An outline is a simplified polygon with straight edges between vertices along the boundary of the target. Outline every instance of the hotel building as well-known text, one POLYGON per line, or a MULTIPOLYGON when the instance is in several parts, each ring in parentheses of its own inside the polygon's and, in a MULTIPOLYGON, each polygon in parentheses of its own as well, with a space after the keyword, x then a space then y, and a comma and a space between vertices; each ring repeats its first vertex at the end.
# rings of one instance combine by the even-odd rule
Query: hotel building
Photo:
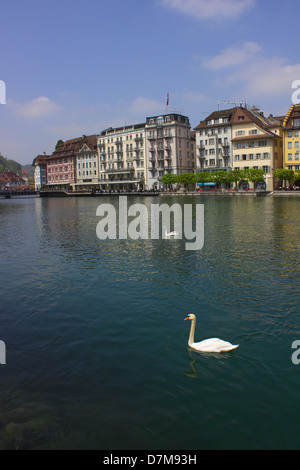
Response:
POLYGON ((162 185, 159 180, 164 174, 171 173, 176 175, 194 171, 194 145, 195 139, 191 137, 190 124, 188 117, 178 114, 171 113, 165 115, 150 117, 146 118, 146 123, 145 127, 146 133, 146 145, 147 163, 148 185, 148 189, 159 189, 162 185))
POLYGON ((132 125, 116 128, 110 128, 102 131, 98 137, 99 171, 100 185, 102 189, 111 190, 141 190, 147 188, 146 171, 145 128, 145 124, 132 125))

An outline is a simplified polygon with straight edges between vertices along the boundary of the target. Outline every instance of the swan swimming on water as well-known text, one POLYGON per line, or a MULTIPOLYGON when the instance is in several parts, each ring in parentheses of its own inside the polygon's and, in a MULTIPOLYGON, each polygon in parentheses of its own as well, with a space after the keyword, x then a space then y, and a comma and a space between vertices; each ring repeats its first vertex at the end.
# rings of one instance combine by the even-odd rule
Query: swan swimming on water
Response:
POLYGON ((177 236, 181 234, 177 231, 174 231, 167 233, 167 229, 165 225, 163 228, 164 228, 164 232, 165 238, 169 238, 173 236, 177 236))
POLYGON ((194 337, 196 321, 196 317, 194 314, 190 314, 183 320, 191 320, 191 325, 189 338, 188 342, 188 346, 193 349, 198 351, 207 352, 215 352, 219 353, 232 350, 238 347, 240 345, 232 345, 230 342, 224 341, 218 338, 212 338, 204 340, 200 342, 194 343, 194 337))

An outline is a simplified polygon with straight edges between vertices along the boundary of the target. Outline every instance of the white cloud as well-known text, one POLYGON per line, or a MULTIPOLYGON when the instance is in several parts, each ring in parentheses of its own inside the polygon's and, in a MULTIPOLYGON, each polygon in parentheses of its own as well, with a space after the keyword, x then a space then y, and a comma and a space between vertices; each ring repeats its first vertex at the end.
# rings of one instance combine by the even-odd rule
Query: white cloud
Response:
POLYGON ((185 92, 182 97, 182 101, 185 102, 196 104, 200 103, 201 104, 207 101, 209 98, 208 96, 202 93, 190 91, 191 92, 185 92))
POLYGON ((295 80, 300 79, 300 63, 291 65, 287 63, 287 59, 275 57, 276 58, 266 58, 256 61, 249 65, 241 67, 241 70, 236 70, 229 75, 226 80, 226 84, 236 86, 237 82, 244 85, 244 92, 252 97, 254 96, 263 97, 267 95, 276 97, 282 95, 292 95, 292 82, 295 80))
POLYGON ((219 54, 213 57, 204 59, 201 64, 207 69, 216 70, 228 67, 233 67, 244 63, 254 58, 261 50, 261 48, 258 43, 254 42, 244 42, 243 44, 225 49, 219 54))
POLYGON ((137 97, 134 101, 130 106, 129 108, 131 112, 138 114, 152 114, 157 112, 161 112, 164 108, 163 104, 157 101, 141 97, 137 97))
POLYGON ((26 103, 20 104, 14 104, 16 114, 29 119, 37 119, 51 116, 61 109, 59 105, 48 98, 44 96, 41 96, 30 101, 26 103))
POLYGON ((163 6, 174 9, 182 13, 187 14, 201 20, 218 18, 235 19, 239 17, 256 4, 256 0, 161 0, 160 2, 163 6))

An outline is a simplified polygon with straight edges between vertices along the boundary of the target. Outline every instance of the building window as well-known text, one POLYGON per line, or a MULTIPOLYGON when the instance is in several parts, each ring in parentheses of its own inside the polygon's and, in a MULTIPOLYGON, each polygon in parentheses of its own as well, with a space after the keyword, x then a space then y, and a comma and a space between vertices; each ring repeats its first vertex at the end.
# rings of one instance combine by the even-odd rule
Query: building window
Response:
POLYGON ((288 160, 291 161, 292 159, 292 153, 288 153, 288 160))

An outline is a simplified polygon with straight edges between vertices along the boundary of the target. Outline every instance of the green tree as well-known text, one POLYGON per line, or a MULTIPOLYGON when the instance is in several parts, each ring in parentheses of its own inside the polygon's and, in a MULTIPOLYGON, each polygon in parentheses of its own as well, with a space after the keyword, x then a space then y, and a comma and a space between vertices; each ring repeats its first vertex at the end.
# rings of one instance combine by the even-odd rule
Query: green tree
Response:
POLYGON ((183 173, 178 175, 177 176, 177 182, 184 185, 185 189, 189 184, 193 184, 193 186, 196 182, 196 175, 193 173, 183 173))
POLYGON ((61 145, 64 143, 63 140, 59 139, 61 140, 58 140, 56 146, 55 145, 55 150, 61 145))
POLYGON ((216 171, 212 173, 211 172, 211 176, 210 181, 216 183, 218 187, 219 188, 220 188, 222 184, 226 184, 228 181, 228 179, 225 171, 216 171))
POLYGON ((264 171, 265 170, 261 169, 249 168, 251 169, 243 170, 244 174, 244 179, 248 181, 253 182, 254 184, 258 182, 264 182, 265 180, 264 171))
POLYGON ((234 183, 237 190, 237 184, 238 182, 243 180, 244 175, 242 171, 240 170, 232 170, 228 172, 227 173, 227 182, 234 183))
POLYGON ((176 184, 178 182, 177 179, 177 175, 169 173, 164 175, 163 175, 160 180, 162 183, 168 186, 173 185, 171 184, 176 184))
POLYGON ((285 189, 286 187, 286 181, 288 181, 290 183, 293 178, 294 174, 293 170, 285 169, 278 169, 274 171, 273 176, 278 179, 285 183, 285 189))
POLYGON ((299 181, 300 179, 300 170, 296 170, 294 173, 293 178, 294 181, 299 181))
POLYGON ((203 184, 208 181, 208 173, 206 172, 199 172, 195 174, 195 179, 197 183, 202 183, 202 188, 203 186, 203 184))

